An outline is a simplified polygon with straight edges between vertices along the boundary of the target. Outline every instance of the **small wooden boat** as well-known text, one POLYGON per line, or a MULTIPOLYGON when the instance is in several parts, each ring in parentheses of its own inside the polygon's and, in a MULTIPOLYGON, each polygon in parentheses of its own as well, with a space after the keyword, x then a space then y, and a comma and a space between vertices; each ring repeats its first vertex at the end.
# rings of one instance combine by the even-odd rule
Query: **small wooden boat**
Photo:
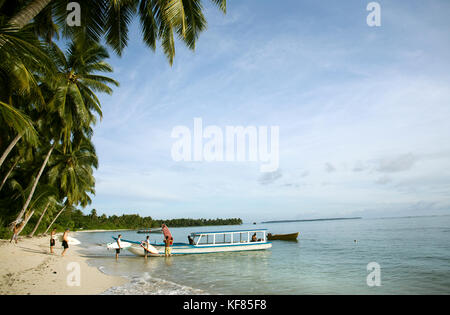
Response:
POLYGON ((267 239, 270 240, 277 240, 292 241, 296 241, 299 234, 299 232, 295 232, 297 233, 283 234, 274 234, 268 233, 267 235, 267 239))

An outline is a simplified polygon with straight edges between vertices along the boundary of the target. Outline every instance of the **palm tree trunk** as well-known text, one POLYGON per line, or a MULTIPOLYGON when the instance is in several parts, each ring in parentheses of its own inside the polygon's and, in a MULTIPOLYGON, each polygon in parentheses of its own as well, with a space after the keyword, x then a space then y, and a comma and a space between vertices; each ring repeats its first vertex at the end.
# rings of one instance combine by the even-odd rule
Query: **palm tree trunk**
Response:
POLYGON ((8 21, 10 24, 18 28, 19 29, 23 28, 24 26, 31 22, 31 20, 43 10, 51 1, 52 0, 34 0, 21 10, 8 21))
POLYGON ((19 235, 28 222, 30 218, 31 218, 35 211, 36 210, 32 210, 32 211, 26 214, 25 217, 24 221, 21 225, 21 226, 18 231, 17 233, 17 237, 19 235))
POLYGON ((35 180, 29 195, 21 211, 15 221, 16 222, 18 222, 23 216, 29 204, 30 203, 39 180, 47 164, 51 154, 57 143, 57 141, 54 141, 54 143, 51 148, 47 154, 45 159, 37 176, 35 180))
POLYGON ((0 192, 6 182, 8 177, 9 177, 12 172, 19 161, 20 159, 18 158, 14 163, 8 172, 5 176, 0 186, 0 192))
POLYGON ((3 163, 8 155, 14 147, 16 144, 21 138, 24 135, 25 131, 22 131, 17 134, 17 135, 9 145, 3 153, 0 159, 0 168, 3 163))
POLYGON ((30 235, 28 236, 33 237, 39 226, 48 208, 50 204, 50 202, 48 202, 38 221, 33 230, 30 234, 30 235))
POLYGON ((46 231, 45 230, 44 234, 47 234, 48 231, 53 224, 57 219, 59 216, 64 210, 67 206, 66 204, 59 212, 51 223, 48 227, 46 231))

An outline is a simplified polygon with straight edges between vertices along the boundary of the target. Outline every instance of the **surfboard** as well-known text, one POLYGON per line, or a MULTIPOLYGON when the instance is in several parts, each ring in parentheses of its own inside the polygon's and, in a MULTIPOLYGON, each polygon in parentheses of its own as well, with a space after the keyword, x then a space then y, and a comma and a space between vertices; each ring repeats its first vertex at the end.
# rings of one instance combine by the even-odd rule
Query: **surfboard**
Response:
POLYGON ((162 227, 163 235, 164 233, 164 237, 165 239, 167 235, 168 236, 170 240, 170 238, 172 238, 171 232, 170 231, 166 225, 164 224, 162 227))
MULTIPOLYGON (((68 236, 67 239, 68 237, 68 245, 78 245, 82 243, 78 240, 72 237, 68 236)), ((63 235, 60 235, 59 237, 59 241, 63 242, 63 235)))
POLYGON ((158 250, 153 246, 149 244, 146 245, 149 247, 145 247, 143 244, 139 245, 144 248, 144 250, 148 251, 150 253, 155 254, 159 254, 158 250))
MULTIPOLYGON (((127 248, 134 244, 138 245, 153 254, 159 254, 158 250, 153 246, 151 245, 149 245, 148 249, 143 246, 143 242, 127 240, 121 240, 122 244, 125 243, 129 244, 129 246, 127 246, 127 248)), ((117 238, 115 237, 111 237, 115 240, 117 240, 117 238)), ((109 244, 113 244, 115 243, 117 246, 117 242, 115 242, 109 244)), ((134 246, 133 248, 135 248, 134 246)))
MULTIPOLYGON (((108 243, 107 246, 108 249, 118 249, 119 247, 117 243, 118 242, 110 242, 112 243, 108 243)), ((121 241, 121 248, 127 248, 131 246, 132 244, 127 242, 121 241)))

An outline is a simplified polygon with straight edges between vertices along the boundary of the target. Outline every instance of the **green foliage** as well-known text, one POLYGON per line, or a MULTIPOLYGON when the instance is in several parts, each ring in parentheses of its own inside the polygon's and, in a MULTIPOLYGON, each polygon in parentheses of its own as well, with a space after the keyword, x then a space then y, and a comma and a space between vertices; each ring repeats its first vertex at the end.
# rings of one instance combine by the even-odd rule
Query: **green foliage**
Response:
POLYGON ((209 225, 238 225, 242 224, 242 220, 239 218, 223 219, 199 219, 185 218, 166 220, 156 220, 149 216, 143 217, 137 214, 126 214, 119 216, 115 215, 107 216, 104 214, 98 217, 95 209, 92 210, 90 214, 85 215, 82 211, 75 209, 73 211, 64 211, 55 223, 55 227, 61 231, 67 228, 75 231, 80 230, 88 230, 101 229, 105 230, 124 229, 140 229, 160 227, 163 222, 170 227, 206 226, 209 225))
POLYGON ((31 232, 49 201, 54 205, 42 219, 38 232, 50 224, 63 205, 68 207, 80 205, 84 207, 91 203, 91 196, 95 194, 95 179, 93 175, 93 169, 98 167, 98 159, 92 142, 93 126, 102 114, 99 100, 96 93, 112 93, 111 85, 119 86, 117 81, 101 74, 112 72, 112 67, 105 61, 109 56, 107 50, 97 42, 78 36, 69 41, 65 52, 53 43, 44 41, 37 35, 45 32, 30 25, 17 30, 8 24, 9 17, 22 9, 19 3, 0 3, 0 82, 0 211, 2 235, 7 235, 10 223, 20 223, 26 213, 35 212, 22 231, 22 235, 31 232))
MULTIPOLYGON (((11 16, 11 22, 19 28, 28 23, 33 17, 36 23, 32 23, 35 32, 48 41, 60 30, 63 36, 73 38, 81 36, 98 42, 102 40, 120 56, 129 42, 129 27, 134 19, 138 17, 143 42, 154 51, 159 41, 168 60, 172 64, 175 54, 175 38, 191 49, 195 49, 195 43, 201 32, 207 28, 207 22, 204 15, 203 0, 124 0, 119 1, 103 0, 78 0, 80 7, 81 27, 72 27, 66 22, 67 14, 67 0, 52 0, 34 17, 30 8, 21 1, 17 1, 16 10, 11 16)), ((225 14, 226 11, 226 0, 211 0, 216 7, 225 14)), ((14 6, 8 3, 10 9, 14 6)))
MULTIPOLYGON (((93 169, 98 167, 98 161, 92 141, 93 126, 102 115, 101 105, 96 93, 112 94, 112 86, 119 86, 118 81, 101 74, 110 73, 114 70, 105 60, 109 58, 108 51, 99 43, 103 41, 120 55, 128 43, 128 27, 134 17, 138 16, 144 42, 154 51, 159 40, 171 65, 174 59, 176 36, 192 50, 201 32, 207 28, 201 0, 133 0, 121 1, 99 0, 81 0, 81 27, 68 27, 66 22, 67 12, 67 0, 19 1, 0 1, 0 238, 11 237, 10 223, 19 223, 30 211, 34 213, 22 231, 22 235, 27 234, 37 227, 37 234, 44 232, 64 206, 55 224, 58 229, 129 229, 159 226, 163 222, 171 226, 213 225, 220 224, 241 224, 241 219, 178 219, 163 221, 137 215, 108 216, 98 216, 94 209, 90 215, 85 215, 71 206, 87 206, 95 192, 95 181, 93 169), (67 39, 68 47, 64 52, 52 42, 53 37, 59 38, 59 33, 67 39)), ((226 13, 226 0, 211 0, 222 12, 226 13)))
POLYGON ((161 226, 164 222, 167 226, 178 227, 198 226, 219 225, 241 225, 243 220, 239 218, 219 219, 221 218, 211 219, 206 219, 200 218, 201 219, 182 218, 179 219, 161 220, 155 220, 156 226, 161 226))
POLYGON ((0 239, 7 239, 11 238, 12 234, 11 230, 5 227, 4 224, 5 223, 3 219, 1 217, 0 220, 0 239))

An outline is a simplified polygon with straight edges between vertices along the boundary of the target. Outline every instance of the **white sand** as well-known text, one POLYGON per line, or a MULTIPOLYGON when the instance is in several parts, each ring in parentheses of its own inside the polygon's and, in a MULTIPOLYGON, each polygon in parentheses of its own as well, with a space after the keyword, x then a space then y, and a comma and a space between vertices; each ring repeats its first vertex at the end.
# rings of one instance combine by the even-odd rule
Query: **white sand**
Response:
POLYGON ((21 295, 32 294, 100 294, 109 288, 122 285, 128 281, 124 278, 112 276, 104 274, 96 268, 88 265, 86 262, 87 259, 78 253, 79 246, 70 246, 64 257, 60 255, 62 251, 61 243, 57 240, 53 255, 49 253, 49 237, 38 237, 30 238, 22 237, 17 245, 3 240, 0 241, 0 294, 17 294, 21 295), (79 265, 79 277, 76 276, 76 269, 79 265))

